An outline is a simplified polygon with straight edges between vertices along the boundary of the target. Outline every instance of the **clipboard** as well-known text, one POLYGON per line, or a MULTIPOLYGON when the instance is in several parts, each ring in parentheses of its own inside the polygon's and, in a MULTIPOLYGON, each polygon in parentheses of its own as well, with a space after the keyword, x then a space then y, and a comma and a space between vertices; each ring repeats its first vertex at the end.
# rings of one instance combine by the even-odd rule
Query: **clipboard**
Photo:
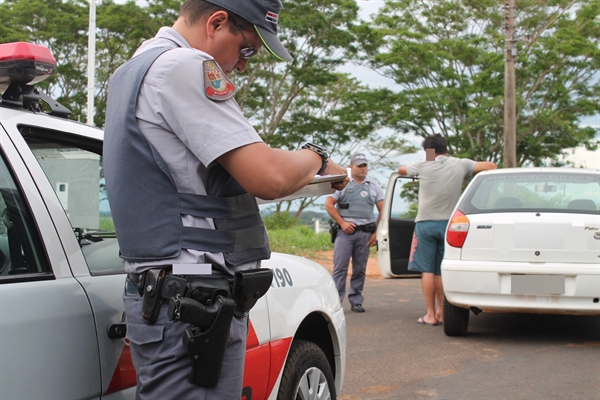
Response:
POLYGON ((334 182, 340 182, 347 178, 347 175, 343 174, 337 175, 326 175, 322 176, 316 175, 310 183, 301 189, 294 193, 284 197, 272 200, 266 200, 256 197, 258 205, 272 203, 276 202, 293 200, 303 198, 320 196, 334 193, 336 190, 330 187, 334 182))

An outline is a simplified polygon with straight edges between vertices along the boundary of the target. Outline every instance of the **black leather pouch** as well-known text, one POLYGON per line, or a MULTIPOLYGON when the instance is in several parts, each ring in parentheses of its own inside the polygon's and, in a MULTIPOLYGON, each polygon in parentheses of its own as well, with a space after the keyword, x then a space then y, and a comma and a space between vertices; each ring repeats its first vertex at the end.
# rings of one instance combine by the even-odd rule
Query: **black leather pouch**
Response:
POLYGON ((143 291, 142 317, 145 322, 149 324, 155 324, 163 299, 161 295, 162 286, 165 274, 165 269, 150 269, 145 272, 143 291))
POLYGON ((269 289, 273 278, 273 273, 271 269, 265 268, 250 270, 236 272, 234 277, 233 290, 232 296, 236 304, 235 315, 240 318, 248 314, 248 313, 256 303, 269 289))

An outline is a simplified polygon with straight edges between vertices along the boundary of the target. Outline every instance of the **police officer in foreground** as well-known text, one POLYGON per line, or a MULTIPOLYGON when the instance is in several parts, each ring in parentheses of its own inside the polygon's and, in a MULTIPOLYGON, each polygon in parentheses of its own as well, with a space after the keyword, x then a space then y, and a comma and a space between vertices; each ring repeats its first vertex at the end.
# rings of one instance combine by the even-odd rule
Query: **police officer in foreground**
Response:
MULTIPOLYGON (((245 71, 249 59, 263 46, 279 60, 290 61, 291 57, 277 37, 278 16, 282 6, 280 0, 185 0, 174 26, 161 28, 155 37, 143 43, 132 58, 117 70, 110 81, 104 147, 104 170, 111 209, 128 278, 124 295, 128 338, 137 375, 137 399, 239 399, 241 395, 247 330, 247 314, 256 301, 270 286, 272 275, 270 269, 260 269, 260 261, 270 257, 268 239, 255 198, 274 199, 293 193, 309 183, 316 174, 345 174, 346 170, 330 160, 324 148, 310 143, 294 153, 267 146, 242 114, 234 98, 236 88, 228 78, 233 71, 245 71)), ((333 186, 344 188, 344 181, 333 186)))
POLYGON ((366 275, 366 268, 369 256, 370 247, 376 245, 376 234, 377 224, 380 219, 384 201, 384 193, 379 184, 368 177, 368 162, 366 156, 362 153, 357 153, 352 156, 350 168, 351 172, 349 184, 342 190, 338 190, 326 198, 325 208, 335 223, 334 228, 338 228, 334 240, 334 265, 333 276, 341 301, 344 299, 346 290, 346 281, 350 259, 352 258, 352 272, 348 297, 353 312, 365 312, 363 305, 364 298, 362 294, 366 275), (379 215, 376 222, 374 211, 374 206, 378 208, 379 215))

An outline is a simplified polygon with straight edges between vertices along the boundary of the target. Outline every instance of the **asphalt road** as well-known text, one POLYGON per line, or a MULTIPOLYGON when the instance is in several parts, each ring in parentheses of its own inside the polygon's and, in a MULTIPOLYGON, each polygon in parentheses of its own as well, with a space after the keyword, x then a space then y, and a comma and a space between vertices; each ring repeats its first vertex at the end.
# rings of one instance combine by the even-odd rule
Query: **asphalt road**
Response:
POLYGON ((417 319, 425 313, 419 280, 392 280, 368 278, 364 290, 366 312, 361 314, 351 312, 347 300, 343 302, 347 324, 347 353, 346 374, 340 400, 457 399, 589 399, 600 400, 600 317, 521 314, 471 314, 468 334, 464 337, 446 337, 441 326, 434 327, 417 324, 417 319))

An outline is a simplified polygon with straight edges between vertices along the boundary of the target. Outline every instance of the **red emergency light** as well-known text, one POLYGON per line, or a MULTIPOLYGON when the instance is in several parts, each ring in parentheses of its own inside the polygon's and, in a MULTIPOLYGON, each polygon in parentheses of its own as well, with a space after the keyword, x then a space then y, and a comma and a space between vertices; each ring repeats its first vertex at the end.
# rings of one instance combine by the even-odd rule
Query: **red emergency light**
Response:
POLYGON ((47 47, 24 42, 13 42, 11 43, 0 44, 0 85, 13 83, 22 84, 32 84, 39 83, 56 72, 56 61, 47 47))

